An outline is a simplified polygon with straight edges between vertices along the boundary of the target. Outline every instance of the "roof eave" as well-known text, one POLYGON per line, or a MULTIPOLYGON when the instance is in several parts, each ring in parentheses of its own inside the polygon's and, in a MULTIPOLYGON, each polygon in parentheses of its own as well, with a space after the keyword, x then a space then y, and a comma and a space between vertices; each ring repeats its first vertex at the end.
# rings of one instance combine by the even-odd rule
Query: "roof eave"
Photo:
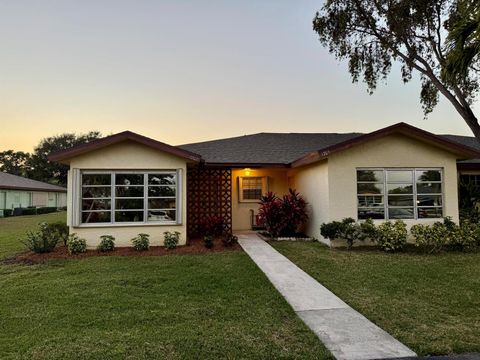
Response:
POLYGON ((18 190, 29 191, 48 192, 52 192, 67 193, 67 189, 46 189, 29 187, 15 186, 4 185, 0 185, 0 189, 11 190, 18 190))
POLYGON ((354 146, 387 136, 395 133, 399 133, 425 142, 426 139, 428 143, 434 146, 440 147, 457 155, 459 159, 480 158, 480 151, 468 146, 459 144, 453 141, 443 138, 439 136, 404 123, 400 123, 371 132, 320 150, 312 152, 292 162, 290 167, 298 167, 303 166, 328 158, 331 154, 349 149, 354 146))
POLYGON ((128 140, 133 141, 158 150, 163 151, 182 158, 195 162, 202 162, 202 156, 186 150, 182 149, 129 131, 126 131, 121 133, 116 134, 73 147, 69 149, 59 151, 51 154, 47 157, 49 161, 57 162, 65 164, 68 164, 70 159, 87 153, 93 151, 128 140))

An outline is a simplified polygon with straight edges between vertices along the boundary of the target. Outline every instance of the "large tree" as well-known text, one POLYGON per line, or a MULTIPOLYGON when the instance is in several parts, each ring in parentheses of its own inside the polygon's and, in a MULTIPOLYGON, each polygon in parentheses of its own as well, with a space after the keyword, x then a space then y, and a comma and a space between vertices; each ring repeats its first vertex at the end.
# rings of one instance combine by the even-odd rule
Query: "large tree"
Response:
POLYGON ((100 137, 101 137, 101 133, 97 131, 92 131, 88 133, 82 134, 66 133, 42 139, 39 144, 35 148, 30 161, 29 162, 29 177, 37 180, 62 185, 66 185, 67 181, 67 176, 68 166, 57 163, 50 162, 47 158, 50 153, 70 148, 76 145, 87 143, 100 137))
POLYGON ((31 155, 27 152, 17 151, 11 150, 8 150, 0 152, 0 171, 9 173, 14 175, 23 176, 27 176, 29 168, 29 163, 31 159, 31 155))
POLYGON ((438 103, 440 93, 449 101, 471 129, 476 138, 480 140, 480 125, 472 109, 472 104, 479 90, 480 46, 480 0, 328 0, 313 20, 313 30, 318 33, 321 43, 340 60, 348 59, 350 75, 355 83, 362 77, 370 93, 374 91, 379 80, 385 80, 395 60, 401 64, 401 75, 404 82, 410 82, 414 70, 420 74, 421 83, 420 100, 426 117, 438 103))

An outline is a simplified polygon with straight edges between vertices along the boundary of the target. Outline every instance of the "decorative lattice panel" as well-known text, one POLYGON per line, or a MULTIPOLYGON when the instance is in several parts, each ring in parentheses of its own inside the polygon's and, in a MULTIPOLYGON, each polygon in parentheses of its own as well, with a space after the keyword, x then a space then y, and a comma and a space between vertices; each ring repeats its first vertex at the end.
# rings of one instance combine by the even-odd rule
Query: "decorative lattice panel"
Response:
POLYGON ((202 166, 196 166, 187 168, 187 224, 189 236, 197 236, 198 232, 199 226, 204 219, 209 216, 221 216, 224 220, 225 231, 232 232, 232 175, 230 169, 214 168, 210 168, 202 166))

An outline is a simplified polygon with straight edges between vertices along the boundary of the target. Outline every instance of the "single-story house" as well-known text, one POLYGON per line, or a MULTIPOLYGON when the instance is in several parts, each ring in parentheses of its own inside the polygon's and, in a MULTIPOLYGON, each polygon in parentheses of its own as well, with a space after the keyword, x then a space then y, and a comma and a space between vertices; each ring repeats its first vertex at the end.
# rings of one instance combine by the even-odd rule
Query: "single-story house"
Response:
POLYGON ((18 176, 3 172, 0 172, 0 211, 10 209, 32 207, 56 207, 58 208, 67 206, 67 189, 63 187, 58 186, 18 176))
POLYGON ((324 222, 351 217, 359 220, 370 218, 380 221, 387 219, 403 219, 409 226, 415 223, 430 223, 447 216, 459 221, 458 196, 458 177, 480 175, 480 146, 474 138, 448 135, 436 135, 404 123, 399 123, 367 134, 355 133, 263 133, 177 146, 172 146, 128 131, 120 133, 50 155, 50 160, 70 165, 68 181, 68 223, 72 231, 87 239, 89 247, 96 246, 100 235, 109 234, 116 237, 118 245, 129 245, 129 240, 139 233, 149 233, 153 245, 162 245, 164 231, 180 231, 182 245, 189 236, 194 236, 203 220, 209 215, 222 216, 227 228, 232 231, 251 229, 260 196, 270 190, 280 195, 295 187, 309 203, 309 219, 305 233, 327 243, 320 235, 320 225, 324 222))

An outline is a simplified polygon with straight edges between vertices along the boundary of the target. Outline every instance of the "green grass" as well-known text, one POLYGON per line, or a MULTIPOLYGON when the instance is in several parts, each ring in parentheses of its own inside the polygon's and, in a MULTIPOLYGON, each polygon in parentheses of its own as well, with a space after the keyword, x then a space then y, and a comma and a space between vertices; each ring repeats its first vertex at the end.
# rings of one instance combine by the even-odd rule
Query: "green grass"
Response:
POLYGON ((480 351, 480 253, 446 253, 437 255, 405 254, 389 254, 372 250, 356 250, 350 251, 332 250, 318 243, 304 243, 276 242, 273 246, 303 269, 361 313, 418 353, 422 355, 433 354, 448 354, 480 351))
POLYGON ((45 221, 49 222, 66 221, 66 212, 55 213, 27 216, 19 216, 4 218, 0 218, 0 259, 14 254, 27 249, 21 242, 22 238, 26 232, 26 231, 34 229, 39 223, 45 221))
MULTIPOLYGON (((0 265, 0 359, 220 359, 331 359, 330 355, 318 339, 301 321, 245 253, 239 252, 151 257, 99 257, 67 261, 53 260, 41 265, 0 265)), ((17 249, 15 239, 28 228, 25 221, 0 220, 2 254, 10 254, 17 249), (5 221, 9 224, 9 236, 3 232, 5 221)), ((29 219, 30 227, 38 221, 29 219)))

